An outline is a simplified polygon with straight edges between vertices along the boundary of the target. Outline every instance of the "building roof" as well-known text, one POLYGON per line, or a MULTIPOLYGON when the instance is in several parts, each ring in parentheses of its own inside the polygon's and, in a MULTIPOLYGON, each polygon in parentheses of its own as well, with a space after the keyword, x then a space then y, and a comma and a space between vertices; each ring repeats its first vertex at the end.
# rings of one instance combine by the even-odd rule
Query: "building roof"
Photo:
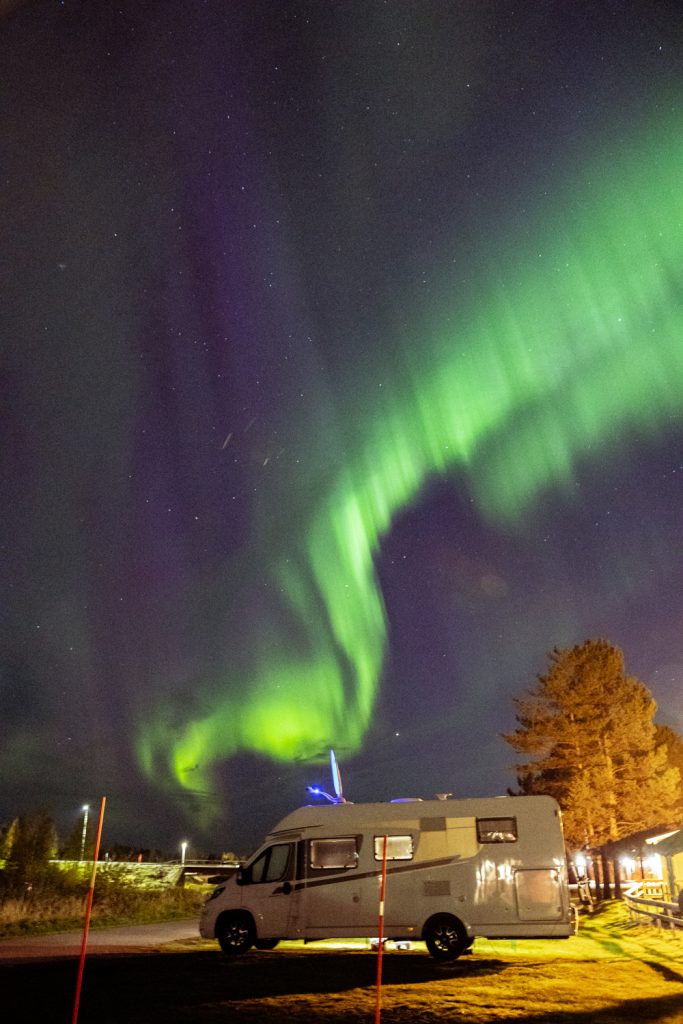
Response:
POLYGON ((672 834, 663 839, 656 844, 652 844, 653 852, 663 856, 672 856, 683 852, 683 827, 672 834))

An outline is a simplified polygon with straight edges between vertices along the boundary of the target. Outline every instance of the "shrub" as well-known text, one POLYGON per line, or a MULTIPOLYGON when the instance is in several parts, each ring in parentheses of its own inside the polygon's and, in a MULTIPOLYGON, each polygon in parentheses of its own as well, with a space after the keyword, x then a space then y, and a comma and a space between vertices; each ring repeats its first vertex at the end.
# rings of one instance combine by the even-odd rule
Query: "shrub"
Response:
MULTIPOLYGON (((18 892, 14 882, 1 878, 6 874, 0 870, 0 934, 78 929, 82 926, 90 875, 85 865, 73 865, 66 868, 61 863, 53 863, 40 875, 40 880, 18 892)), ((196 916, 205 893, 203 889, 185 889, 172 884, 151 888, 136 877, 136 873, 126 866, 101 864, 98 869, 93 897, 92 925, 102 927, 110 924, 143 923, 196 916)))

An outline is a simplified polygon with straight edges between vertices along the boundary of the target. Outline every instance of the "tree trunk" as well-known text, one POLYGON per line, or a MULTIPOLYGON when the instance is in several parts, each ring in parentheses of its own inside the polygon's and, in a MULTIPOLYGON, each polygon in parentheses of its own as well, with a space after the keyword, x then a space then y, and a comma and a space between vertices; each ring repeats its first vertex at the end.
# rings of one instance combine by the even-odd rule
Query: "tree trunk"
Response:
POLYGON ((595 885, 595 898, 597 902, 600 902, 602 898, 602 888, 600 868, 600 864, 596 850, 591 858, 591 863, 595 885))
POLYGON ((603 878, 603 899, 607 900, 611 898, 611 893, 609 867, 609 861, 608 861, 606 849, 603 847, 601 851, 601 858, 603 878))
POLYGON ((607 798, 609 829, 609 838, 613 841, 618 839, 618 827, 616 815, 617 800, 616 793, 616 787, 613 762, 611 755, 610 744, 607 736, 602 736, 602 750, 606 777, 608 781, 607 798))
POLYGON ((613 860, 614 876, 614 898, 620 899, 622 895, 621 884, 621 871, 618 856, 614 856, 613 860))

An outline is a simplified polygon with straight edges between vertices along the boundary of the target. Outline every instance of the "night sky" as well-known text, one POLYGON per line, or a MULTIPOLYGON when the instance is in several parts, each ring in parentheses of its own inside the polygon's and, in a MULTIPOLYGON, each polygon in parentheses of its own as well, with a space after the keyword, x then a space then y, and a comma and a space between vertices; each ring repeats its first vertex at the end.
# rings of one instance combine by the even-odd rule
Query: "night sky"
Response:
POLYGON ((272 823, 306 799, 306 783, 329 785, 328 748, 335 746, 349 799, 505 793, 516 754, 499 736, 514 725, 512 697, 532 685, 550 649, 601 636, 623 648, 628 670, 649 685, 659 705, 658 720, 683 731, 683 10, 679 2, 547 0, 184 0, 44 0, 4 4, 0 27, 1 423, 0 822, 35 807, 49 808, 67 830, 84 803, 108 795, 105 841, 248 851, 272 823))

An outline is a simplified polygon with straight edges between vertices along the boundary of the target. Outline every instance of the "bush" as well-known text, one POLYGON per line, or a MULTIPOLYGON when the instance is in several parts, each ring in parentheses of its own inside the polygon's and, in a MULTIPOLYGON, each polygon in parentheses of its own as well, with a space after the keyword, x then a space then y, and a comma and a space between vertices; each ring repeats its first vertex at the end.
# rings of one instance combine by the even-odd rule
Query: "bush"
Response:
MULTIPOLYGON (((31 882, 24 883, 23 889, 17 890, 17 878, 11 876, 11 868, 0 872, 0 935, 73 929, 82 927, 90 876, 90 867, 52 863, 31 882)), ((101 864, 98 869, 93 897, 92 927, 133 923, 146 923, 196 916, 204 895, 204 890, 180 888, 173 884, 151 888, 138 880, 134 871, 121 865, 101 864)))

